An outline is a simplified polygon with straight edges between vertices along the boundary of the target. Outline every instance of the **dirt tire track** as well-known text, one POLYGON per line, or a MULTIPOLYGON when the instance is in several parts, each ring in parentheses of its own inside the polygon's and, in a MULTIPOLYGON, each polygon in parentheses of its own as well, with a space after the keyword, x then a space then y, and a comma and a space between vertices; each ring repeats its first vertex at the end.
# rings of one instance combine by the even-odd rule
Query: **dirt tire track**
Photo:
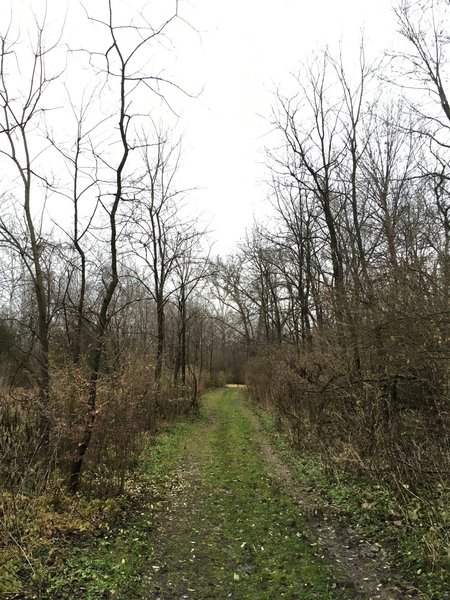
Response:
POLYGON ((316 538, 328 562, 343 570, 354 588, 369 600, 403 600, 409 598, 426 598, 415 587, 404 582, 403 578, 393 570, 388 560, 386 551, 379 545, 372 544, 355 531, 341 523, 337 514, 326 505, 317 503, 318 498, 300 483, 293 472, 268 441, 264 438, 259 418, 254 414, 254 424, 260 435, 260 443, 261 453, 269 471, 283 492, 290 496, 299 510, 299 514, 304 520, 316 538))

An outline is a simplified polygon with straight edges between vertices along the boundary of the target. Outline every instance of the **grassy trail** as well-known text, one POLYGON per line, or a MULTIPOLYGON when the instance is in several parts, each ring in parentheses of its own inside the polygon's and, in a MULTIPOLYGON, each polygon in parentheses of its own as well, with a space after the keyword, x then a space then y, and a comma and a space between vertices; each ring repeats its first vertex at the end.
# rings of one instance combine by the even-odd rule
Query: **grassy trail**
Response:
POLYGON ((302 599, 333 599, 353 597, 352 593, 314 552, 315 546, 289 497, 282 492, 268 473, 260 453, 259 431, 255 426, 254 417, 243 401, 241 389, 211 391, 204 399, 204 416, 201 422, 192 424, 179 436, 172 454, 178 454, 170 495, 159 515, 159 524, 153 538, 148 574, 141 588, 141 597, 165 600, 182 598, 222 600, 227 598, 260 600, 277 598, 302 599))
POLYGON ((358 597, 353 585, 346 583, 335 569, 328 565, 318 546, 299 516, 299 512, 291 498, 268 472, 262 449, 265 443, 257 419, 244 400, 242 390, 232 388, 212 391, 203 398, 201 418, 194 422, 183 423, 158 438, 157 444, 149 449, 138 483, 142 488, 137 502, 123 513, 120 526, 72 548, 65 558, 63 567, 38 596, 22 596, 50 600, 98 600, 107 599, 130 600, 226 600, 272 600, 281 598, 311 600, 349 600, 358 597))

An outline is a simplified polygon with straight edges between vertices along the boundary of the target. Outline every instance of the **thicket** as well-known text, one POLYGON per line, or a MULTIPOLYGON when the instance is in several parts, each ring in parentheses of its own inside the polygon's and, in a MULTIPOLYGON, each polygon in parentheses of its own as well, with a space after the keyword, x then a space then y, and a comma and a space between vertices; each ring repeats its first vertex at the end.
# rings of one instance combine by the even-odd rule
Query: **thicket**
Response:
POLYGON ((436 3, 431 7, 402 3, 396 14, 405 50, 370 65, 362 46, 357 69, 347 69, 343 52, 336 59, 327 51, 304 67, 294 81, 294 93, 277 92, 271 122, 276 140, 268 154, 272 211, 269 224, 258 223, 235 255, 222 263, 215 283, 227 307, 230 322, 239 331, 248 356, 246 381, 254 399, 276 412, 280 426, 289 431, 293 444, 304 453, 313 455, 328 472, 363 479, 387 486, 397 499, 397 509, 410 524, 425 522, 429 531, 421 540, 423 555, 432 568, 448 568, 450 433, 450 322, 449 299, 450 271, 450 221, 448 151, 450 114, 445 85, 448 15, 447 3, 436 3))
POLYGON ((94 529, 109 505, 106 498, 128 493, 133 484, 132 471, 155 434, 172 421, 197 414, 200 394, 206 386, 224 384, 228 367, 227 333, 221 320, 213 320, 202 292, 210 268, 204 231, 185 208, 187 196, 177 183, 181 152, 175 133, 161 125, 170 90, 187 95, 176 82, 160 76, 165 50, 158 42, 181 24, 177 2, 166 2, 121 21, 121 5, 107 0, 86 13, 79 7, 89 38, 90 46, 66 48, 67 34, 84 32, 55 31, 56 18, 38 15, 14 14, 0 35, 0 164, 2 171, 0 205, 0 594, 31 594, 38 589, 57 536, 63 545, 94 529))

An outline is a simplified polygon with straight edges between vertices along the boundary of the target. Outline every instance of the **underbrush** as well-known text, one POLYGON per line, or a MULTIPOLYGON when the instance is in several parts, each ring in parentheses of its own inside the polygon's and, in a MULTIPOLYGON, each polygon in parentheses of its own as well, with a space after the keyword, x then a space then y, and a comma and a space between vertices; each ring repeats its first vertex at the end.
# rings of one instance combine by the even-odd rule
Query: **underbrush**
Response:
MULTIPOLYGON (((49 440, 43 439, 39 425, 42 408, 38 405, 36 389, 28 388, 0 391, 0 576, 0 596, 6 598, 44 598, 44 593, 68 559, 68 552, 78 548, 82 554, 86 540, 101 540, 100 544, 106 547, 123 512, 129 512, 133 505, 145 505, 145 495, 151 495, 151 482, 139 471, 143 452, 168 425, 190 417, 192 410, 192 390, 164 381, 156 388, 152 382, 152 371, 147 365, 127 364, 112 375, 104 374, 99 382, 98 409, 92 440, 83 468, 81 494, 71 495, 66 491, 71 462, 84 425, 86 413, 86 374, 72 366, 52 372, 53 385, 48 411, 51 424, 49 440)), ((120 561, 105 574, 109 586, 114 590, 114 580, 130 565, 120 561)), ((90 557, 83 557, 84 571, 94 578, 98 566, 89 565, 90 557)), ((74 577, 80 579, 80 572, 76 573, 75 559, 73 565, 74 577)), ((48 598, 58 598, 55 591, 48 598)), ((113 538, 120 539, 117 531, 113 538)), ((93 593, 92 598, 102 597, 93 593)))
POLYGON ((294 445, 287 425, 272 409, 268 411, 259 410, 259 415, 264 428, 278 450, 295 471, 301 486, 306 489, 314 504, 331 513, 334 519, 385 550, 392 566, 428 600, 447 599, 450 585, 450 488, 443 482, 438 482, 432 488, 427 481, 413 485, 401 482, 395 477, 381 477, 369 470, 350 470, 345 460, 329 460, 329 454, 298 449, 294 445))
POLYGON ((125 503, 125 498, 102 500, 67 495, 55 485, 55 489, 39 496, 3 493, 1 498, 2 512, 3 543, 0 549, 1 574, 0 579, 0 592, 4 597, 25 598, 40 598, 53 576, 64 564, 67 550, 74 545, 82 547, 84 540, 100 535, 111 530, 125 503))
POLYGON ((52 489, 41 495, 15 495, 4 492, 0 499, 3 536, 0 548, 0 598, 20 600, 71 600, 76 597, 85 600, 120 597, 123 593, 131 594, 140 590, 142 572, 147 570, 151 539, 148 533, 155 525, 155 516, 160 509, 163 489, 170 484, 170 475, 175 465, 185 423, 181 422, 155 436, 148 434, 145 445, 146 449, 132 472, 127 476, 123 492, 119 496, 98 498, 91 493, 70 495, 54 480, 52 489))

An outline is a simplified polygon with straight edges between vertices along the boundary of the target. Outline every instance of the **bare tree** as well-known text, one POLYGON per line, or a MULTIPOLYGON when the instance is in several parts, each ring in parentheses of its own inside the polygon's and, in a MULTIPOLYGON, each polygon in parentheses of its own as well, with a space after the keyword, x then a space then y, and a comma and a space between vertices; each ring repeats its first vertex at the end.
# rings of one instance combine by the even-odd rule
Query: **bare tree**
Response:
POLYGON ((166 342, 165 337, 165 310, 173 290, 172 279, 177 263, 185 251, 185 244, 190 235, 190 223, 183 223, 179 216, 183 192, 176 189, 174 181, 178 171, 180 156, 180 142, 171 145, 167 134, 155 129, 155 137, 151 141, 148 137, 142 138, 144 171, 136 183, 139 193, 132 207, 129 237, 133 251, 142 263, 143 272, 136 274, 154 302, 156 309, 156 346, 155 379, 157 383, 161 380, 166 342))
POLYGON ((29 65, 22 88, 18 88, 12 77, 15 62, 19 60, 15 40, 11 40, 12 33, 9 29, 0 39, 0 136, 3 142, 0 151, 1 155, 6 158, 15 170, 21 189, 20 209, 23 213, 23 218, 11 200, 9 211, 5 206, 9 199, 3 200, 2 214, 0 218, 0 241, 13 249, 21 259, 31 279, 37 308, 37 325, 36 332, 38 343, 36 357, 38 364, 39 403, 42 417, 41 422, 43 440, 47 444, 49 440, 50 430, 48 407, 50 389, 49 346, 49 329, 50 321, 47 288, 43 266, 43 255, 46 249, 46 241, 43 236, 42 221, 35 216, 43 207, 48 183, 44 173, 37 172, 37 158, 43 149, 33 144, 31 140, 34 130, 40 127, 45 110, 43 101, 52 83, 58 78, 58 74, 49 75, 46 68, 46 61, 57 45, 45 45, 45 21, 40 24, 36 22, 35 40, 30 54, 29 65))
POLYGON ((214 293, 222 309, 219 319, 235 331, 244 342, 247 355, 251 355, 255 353, 256 333, 256 324, 257 312, 252 296, 249 292, 247 273, 245 268, 246 264, 243 254, 239 253, 231 256, 226 260, 218 259, 214 262, 212 270, 212 280, 214 293))
MULTIPOLYGON (((400 84, 404 90, 412 111, 416 116, 416 122, 410 125, 410 129, 415 138, 415 143, 427 142, 429 152, 433 160, 423 161, 422 175, 431 180, 430 184, 434 191, 434 199, 436 203, 436 216, 440 225, 442 242, 441 249, 448 247, 450 202, 447 189, 450 176, 448 168, 448 152, 450 148, 450 104, 447 87, 450 63, 448 57, 449 40, 448 31, 450 15, 448 2, 444 0, 437 0, 431 3, 423 2, 414 3, 409 0, 401 0, 395 11, 400 32, 407 44, 405 52, 396 54, 392 57, 401 75, 400 84), (423 91, 435 101, 423 101, 423 91)), ((448 289, 449 260, 448 253, 440 251, 442 271, 445 275, 448 289)))
POLYGON ((101 202, 108 214, 109 240, 109 250, 110 254, 108 274, 104 276, 104 286, 95 328, 94 339, 89 356, 90 378, 88 396, 88 413, 83 431, 71 469, 70 488, 74 493, 79 488, 82 465, 91 440, 97 413, 97 387, 106 333, 111 317, 110 307, 119 282, 118 263, 118 220, 119 212, 127 193, 126 185, 127 167, 132 149, 136 143, 137 135, 133 131, 132 99, 137 90, 143 87, 152 90, 152 84, 161 79, 141 71, 140 62, 149 45, 161 34, 178 15, 178 7, 176 3, 172 15, 159 26, 154 28, 145 23, 141 27, 137 25, 121 26, 115 23, 112 0, 108 0, 108 17, 106 21, 91 19, 108 33, 109 46, 103 54, 90 53, 91 59, 101 58, 104 64, 103 73, 116 90, 118 95, 117 115, 119 136, 118 143, 120 147, 117 166, 112 168, 113 174, 112 188, 103 196, 113 198, 107 208, 102 195, 101 202))
POLYGON ((401 34, 408 44, 408 50, 404 53, 393 57, 401 60, 404 66, 400 65, 400 71, 405 77, 399 83, 412 90, 427 91, 435 98, 442 114, 430 108, 426 109, 418 97, 412 103, 413 110, 421 115, 426 121, 427 130, 423 132, 445 147, 448 147, 448 129, 450 125, 450 106, 445 85, 447 74, 446 50, 449 43, 447 31, 448 17, 448 3, 444 0, 437 0, 431 3, 421 2, 414 3, 409 0, 401 0, 395 11, 401 34))
POLYGON ((299 79, 297 80, 302 94, 299 102, 296 97, 288 99, 278 94, 279 112, 275 117, 275 125, 284 136, 288 154, 286 167, 289 173, 302 187, 306 187, 316 194, 321 204, 328 233, 334 285, 340 295, 344 282, 344 273, 342 253, 339 243, 338 222, 336 215, 339 210, 339 195, 332 178, 342 159, 343 149, 339 137, 342 129, 341 114, 342 101, 332 102, 327 95, 327 76, 330 69, 330 61, 328 55, 324 53, 321 61, 309 67, 307 74, 307 84, 303 85, 299 79))
MULTIPOLYGON (((209 275, 209 256, 204 256, 201 246, 201 241, 205 233, 191 227, 189 233, 186 232, 183 245, 183 251, 178 255, 174 271, 174 287, 173 300, 178 312, 178 347, 175 360, 174 379, 178 380, 179 373, 181 373, 181 385, 186 386, 186 369, 189 362, 187 337, 189 321, 193 319, 197 312, 196 308, 189 315, 189 306, 199 286, 209 275)), ((193 396, 193 404, 196 410, 198 400, 196 392, 193 396)))
POLYGON ((68 273, 62 306, 65 316, 67 336, 73 361, 76 366, 80 365, 84 330, 87 324, 86 301, 88 282, 88 256, 87 241, 96 215, 101 205, 99 165, 100 159, 91 138, 104 121, 97 122, 93 125, 88 125, 88 117, 98 89, 96 85, 91 93, 84 93, 78 109, 69 94, 67 100, 74 118, 75 126, 75 134, 68 147, 55 138, 53 132, 47 130, 47 138, 51 145, 62 158, 70 175, 69 188, 58 187, 53 190, 63 199, 67 199, 72 204, 72 226, 68 232, 63 225, 58 224, 69 241, 69 256, 65 257, 68 273), (85 198, 91 199, 90 195, 97 192, 97 197, 94 201, 94 206, 88 213, 87 218, 82 219, 82 203, 85 198))

